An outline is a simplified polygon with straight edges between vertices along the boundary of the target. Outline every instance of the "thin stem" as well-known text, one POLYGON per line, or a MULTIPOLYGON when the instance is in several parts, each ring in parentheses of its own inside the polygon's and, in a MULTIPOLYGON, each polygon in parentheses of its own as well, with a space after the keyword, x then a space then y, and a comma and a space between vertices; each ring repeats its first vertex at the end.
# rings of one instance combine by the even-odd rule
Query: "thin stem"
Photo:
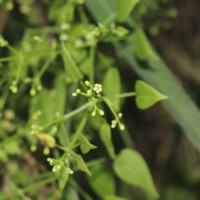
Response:
POLYGON ((0 62, 5 62, 9 61, 18 60, 18 57, 16 56, 10 56, 12 57, 8 57, 0 58, 0 62))
MULTIPOLYGON (((127 147, 134 148, 134 145, 130 136, 127 132, 127 130, 124 134, 120 134, 121 137, 123 141, 126 146, 127 147)), ((119 123, 120 123, 119 119, 116 113, 109 100, 109 98, 108 100, 105 96, 104 99, 103 97, 104 101, 107 105, 111 111, 118 122, 119 123)), ((127 94, 129 93, 124 93, 127 94)))
POLYGON ((17 70, 16 79, 15 81, 18 83, 20 76, 22 68, 23 63, 22 65, 23 61, 23 59, 22 54, 19 54, 18 59, 19 57, 19 65, 17 70))
POLYGON ((70 142, 69 136, 65 127, 64 123, 62 123, 61 126, 60 134, 59 135, 59 139, 63 141, 59 141, 63 144, 66 144, 63 146, 69 146, 70 142))
POLYGON ((57 176, 53 176, 52 174, 52 176, 44 180, 42 180, 38 182, 37 182, 34 184, 28 185, 27 187, 23 188, 23 191, 26 192, 33 191, 37 189, 37 188, 52 182, 56 180, 57 178, 57 176))
POLYGON ((58 144, 56 144, 56 146, 57 148, 66 152, 69 152, 69 149, 61 146, 58 144))
POLYGON ((124 134, 120 134, 120 136, 122 139, 126 147, 134 149, 134 144, 132 140, 132 139, 126 129, 124 132, 124 134))
POLYGON ((39 72, 38 71, 37 78, 38 79, 40 79, 43 74, 47 69, 50 64, 54 58, 55 57, 54 54, 50 56, 46 61, 39 72))
MULTIPOLYGON (((60 50, 54 50, 56 51, 51 51, 39 52, 32 54, 34 53, 30 54, 23 54, 23 58, 26 59, 32 58, 31 59, 34 57, 41 58, 47 56, 49 56, 49 54, 53 53, 57 55, 62 53, 61 52, 60 50)), ((18 56, 12 56, 8 57, 0 58, 0 62, 6 62, 16 60, 20 59, 19 58, 18 56)))
POLYGON ((19 53, 16 49, 9 45, 7 45, 7 48, 14 54, 19 55, 19 53))
POLYGON ((64 121, 65 121, 77 114, 82 111, 94 105, 93 104, 92 102, 87 102, 87 103, 75 110, 65 115, 64 115, 63 119, 64 117, 64 121))
POLYGON ((123 93, 112 96, 109 96, 109 98, 124 98, 136 96, 136 92, 126 92, 128 93, 123 93))
POLYGON ((43 130, 49 127, 50 126, 60 123, 64 121, 66 121, 77 114, 88 108, 92 106, 94 104, 91 102, 87 102, 87 103, 80 107, 65 115, 64 116, 53 121, 47 125, 43 127, 43 130))
POLYGON ((105 97, 103 97, 103 99, 104 101, 111 111, 115 118, 118 122, 119 123, 120 123, 119 118, 117 115, 117 114, 112 106, 112 105, 109 99, 105 97))
POLYGON ((81 121, 79 125, 77 130, 74 135, 71 143, 69 149, 73 149, 75 145, 75 144, 79 137, 82 132, 83 128, 84 128, 86 123, 88 119, 88 117, 84 116, 81 121))

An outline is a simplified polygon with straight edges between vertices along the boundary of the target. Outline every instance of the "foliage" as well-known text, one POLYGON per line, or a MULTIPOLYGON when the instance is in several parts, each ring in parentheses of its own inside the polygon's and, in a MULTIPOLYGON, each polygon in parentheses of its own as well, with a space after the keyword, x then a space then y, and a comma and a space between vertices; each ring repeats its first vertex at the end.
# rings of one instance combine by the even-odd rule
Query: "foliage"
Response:
MULTIPOLYGON (((139 109, 146 109, 161 100, 169 101, 164 91, 158 91, 147 83, 141 80, 131 82, 132 90, 127 92, 127 83, 123 82, 121 72, 118 63, 119 59, 127 59, 127 55, 122 57, 117 47, 130 41, 133 42, 132 53, 135 59, 147 61, 151 64, 160 60, 159 56, 155 53, 141 28, 131 29, 120 23, 127 21, 132 12, 137 11, 140 1, 131 1, 127 4, 123 4, 121 0, 117 0, 117 10, 112 17, 95 23, 94 19, 98 18, 91 9, 104 1, 85 1, 81 0, 55 1, 46 0, 40 2, 32 0, 13 2, 9 1, 1 2, 1 11, 10 10, 10 23, 17 26, 12 28, 19 30, 19 22, 15 20, 15 16, 19 14, 23 16, 23 22, 19 31, 22 35, 12 36, 9 32, 0 38, 1 55, 0 62, 0 108, 1 116, 0 129, 1 133, 0 152, 2 185, 1 195, 2 199, 84 199, 88 200, 93 199, 118 200, 132 198, 132 191, 126 192, 122 187, 118 192, 117 188, 128 184, 143 190, 143 197, 157 199, 159 196, 148 166, 140 153, 133 149, 131 136, 126 127, 126 122, 121 111, 125 102, 124 98, 133 97, 139 109), (120 136, 122 147, 115 144, 114 138, 116 134, 120 136), (112 21, 116 16, 119 22, 112 21), (93 12, 94 18, 89 15, 93 12)), ((112 7, 114 1, 110 1, 112 7)), ((13 30, 9 26, 8 31, 13 30)))

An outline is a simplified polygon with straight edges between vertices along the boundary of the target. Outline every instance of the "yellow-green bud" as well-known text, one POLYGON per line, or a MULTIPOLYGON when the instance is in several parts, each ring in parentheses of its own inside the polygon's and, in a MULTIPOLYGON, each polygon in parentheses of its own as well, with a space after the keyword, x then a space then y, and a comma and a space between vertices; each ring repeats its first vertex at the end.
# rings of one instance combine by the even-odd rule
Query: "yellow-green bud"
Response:
POLYGON ((45 145, 51 148, 55 147, 55 140, 52 136, 45 134, 38 134, 37 137, 38 140, 45 145))

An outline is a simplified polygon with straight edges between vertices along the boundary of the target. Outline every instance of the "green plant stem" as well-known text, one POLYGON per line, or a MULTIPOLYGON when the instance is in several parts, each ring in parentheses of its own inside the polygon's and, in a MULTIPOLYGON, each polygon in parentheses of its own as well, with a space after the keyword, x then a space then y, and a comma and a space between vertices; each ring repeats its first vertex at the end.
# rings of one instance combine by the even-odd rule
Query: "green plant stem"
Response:
MULTIPOLYGON (((134 148, 134 145, 130 136, 127 131, 123 134, 120 134, 121 137, 124 143, 127 147, 134 148)), ((104 102, 105 102, 113 114, 116 119, 117 121, 118 119, 118 123, 122 123, 119 121, 119 119, 116 112, 115 111, 110 102, 109 99, 108 99, 105 97, 103 97, 104 102)), ((123 93, 127 96, 130 94, 133 96, 133 93, 123 93)))
POLYGON ((59 139, 60 138, 64 140, 63 143, 65 143, 64 147, 65 146, 69 146, 70 142, 69 135, 68 134, 65 126, 63 122, 61 125, 61 131, 59 139))
POLYGON ((124 93, 118 94, 114 96, 108 97, 111 98, 124 98, 136 96, 136 92, 126 92, 128 93, 124 93))
POLYGON ((37 78, 38 79, 40 79, 43 74, 47 69, 50 64, 55 57, 55 54, 51 53, 53 54, 51 55, 50 56, 46 61, 39 72, 38 71, 37 78))
POLYGON ((18 56, 19 62, 19 63, 18 67, 15 81, 18 83, 22 69, 23 61, 23 57, 21 53, 20 52, 18 56))
POLYGON ((43 131, 44 130, 49 127, 56 124, 60 123, 64 121, 66 121, 77 114, 90 107, 94 105, 93 104, 92 102, 87 102, 87 103, 76 109, 60 118, 57 119, 43 127, 43 131))
POLYGON ((9 61, 18 60, 18 57, 16 56, 10 56, 12 57, 8 57, 0 58, 0 62, 5 62, 9 61))
POLYGON ((19 55, 19 53, 16 49, 9 45, 7 45, 7 48, 14 54, 19 55))
POLYGON ((24 192, 27 192, 32 191, 36 189, 37 189, 37 188, 52 182, 56 180, 57 178, 57 176, 53 175, 52 176, 44 180, 42 180, 34 184, 31 184, 27 186, 24 188, 23 189, 24 192))
MULTIPOLYGON (((57 50, 53 51, 39 52, 32 54, 23 54, 23 58, 26 59, 32 58, 31 59, 34 57, 40 58, 44 57, 49 56, 49 54, 53 53, 57 55, 61 54, 61 51, 60 50, 57 50)), ((16 60, 20 59, 19 58, 18 56, 10 56, 12 57, 8 57, 0 58, 0 62, 6 62, 16 60)))
POLYGON ((114 109, 111 104, 110 100, 106 97, 103 97, 103 99, 106 104, 111 111, 115 118, 118 119, 118 117, 114 109))
POLYGON ((122 131, 125 133, 121 134, 120 135, 120 136, 122 139, 126 147, 133 149, 135 148, 134 144, 131 137, 130 136, 127 130, 122 131))
POLYGON ((79 125, 77 130, 74 135, 69 148, 70 150, 74 148, 75 145, 77 140, 78 140, 79 137, 82 132, 83 128, 84 128, 86 123, 88 119, 89 118, 85 115, 82 119, 79 125))

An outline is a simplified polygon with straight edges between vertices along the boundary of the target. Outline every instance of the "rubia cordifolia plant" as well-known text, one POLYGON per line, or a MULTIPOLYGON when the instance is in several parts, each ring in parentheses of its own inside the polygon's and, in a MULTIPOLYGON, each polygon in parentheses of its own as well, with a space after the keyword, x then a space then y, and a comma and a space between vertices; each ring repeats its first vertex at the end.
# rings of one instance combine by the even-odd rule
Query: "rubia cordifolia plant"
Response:
MULTIPOLYGON (((14 154, 17 159, 26 153, 36 155, 40 154, 47 166, 52 172, 45 172, 34 179, 30 177, 23 181, 15 180, 19 166, 9 172, 13 178, 7 183, 13 194, 0 193, 5 197, 31 199, 31 197, 40 199, 34 190, 41 186, 55 181, 59 184, 54 187, 59 188, 55 194, 54 198, 73 199, 71 190, 85 199, 93 199, 90 194, 86 193, 75 176, 78 171, 86 172, 88 183, 95 193, 102 199, 110 200, 125 199, 117 196, 113 172, 123 181, 142 188, 154 198, 159 197, 157 193, 147 166, 141 155, 130 147, 131 140, 126 129, 126 123, 120 110, 123 105, 122 98, 134 97, 138 108, 145 109, 159 101, 168 98, 163 95, 141 80, 136 81, 134 91, 122 93, 122 83, 116 62, 105 54, 98 45, 102 43, 109 43, 115 41, 125 41, 129 36, 129 30, 120 25, 103 23, 93 24, 88 17, 82 1, 68 0, 70 1, 44 1, 48 7, 48 19, 54 21, 54 25, 41 28, 33 28, 25 30, 22 40, 13 45, 2 36, 0 40, 0 46, 9 55, 1 58, 0 79, 1 95, 0 100, 1 122, 0 126, 1 132, 1 163, 9 166, 15 161, 9 161, 14 154), (120 135, 127 146, 117 154, 112 140, 112 129, 117 129, 120 135), (97 148, 106 150, 109 156, 107 159, 106 154, 90 159, 89 152, 95 152, 97 148), (106 164, 110 162, 111 158, 114 170, 106 169, 106 164), (103 145, 96 145, 95 141, 100 139, 103 145), (74 12, 79 13, 76 19, 74 12)), ((26 11, 32 7, 33 1, 28 2, 19 1, 18 5, 25 16, 31 21, 31 15, 26 11)), ((51 191, 48 196, 50 200, 51 191)))

